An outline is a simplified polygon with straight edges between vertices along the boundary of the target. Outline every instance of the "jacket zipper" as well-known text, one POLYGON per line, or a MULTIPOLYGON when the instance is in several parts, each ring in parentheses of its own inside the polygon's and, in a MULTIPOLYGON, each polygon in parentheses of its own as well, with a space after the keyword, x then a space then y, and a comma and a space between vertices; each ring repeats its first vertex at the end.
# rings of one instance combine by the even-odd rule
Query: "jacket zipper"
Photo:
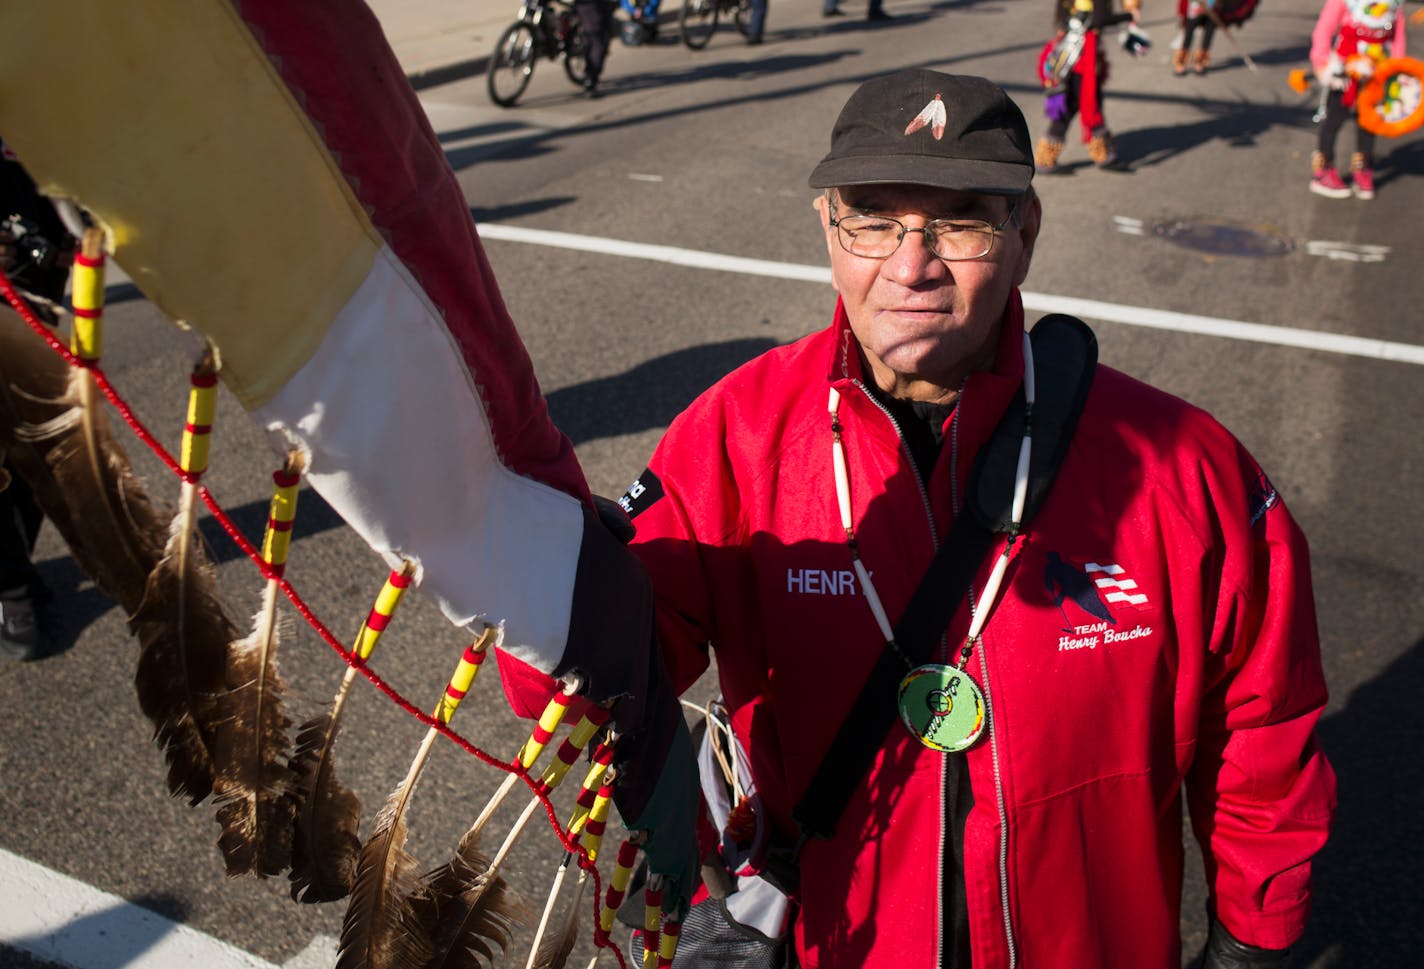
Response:
POLYGON ((938 551, 937 533, 933 514, 926 487, 920 475, 901 428, 892 413, 871 393, 859 378, 851 381, 875 407, 882 411, 890 422, 896 433, 900 448, 914 475, 928 520, 933 550, 938 551))
MULTIPOLYGON (((1017 949, 1013 929, 1008 882, 1008 821, 997 739, 997 724, 994 712, 987 658, 981 649, 980 653, 984 695, 989 730, 992 770, 999 823, 998 868, 1001 909, 1009 958, 1009 969, 1017 969, 1017 949)), ((890 420, 916 481, 929 524, 933 550, 938 551, 938 539, 928 493, 901 429, 891 412, 857 379, 852 382, 890 420)), ((964 383, 960 383, 957 405, 951 418, 950 438, 951 458, 951 498, 953 511, 957 515, 960 510, 960 497, 958 487, 958 429, 964 401, 964 383)), ((944 958, 944 930, 943 886, 945 852, 951 848, 945 841, 951 836, 946 825, 942 824, 940 852, 938 857, 937 902, 938 923, 936 964, 942 967, 944 958)), ((975 591, 971 582, 969 605, 972 619, 977 606, 975 591)), ((941 770, 941 793, 943 806, 945 772, 941 770)), ((946 647, 943 636, 940 645, 946 647)))
MULTIPOLYGON (((877 408, 883 412, 895 430, 903 453, 907 459, 919 489, 929 528, 932 550, 937 553, 939 546, 934 516, 926 487, 901 428, 893 415, 859 380, 852 381, 877 408)), ((945 919, 944 900, 945 856, 953 848, 949 841, 952 837, 953 818, 949 818, 947 825, 942 819, 940 849, 937 856, 936 905, 938 931, 936 935, 936 965, 942 969, 945 965, 945 919)), ((964 387, 961 383, 957 405, 951 417, 950 443, 951 453, 951 499, 953 511, 958 514, 959 500, 957 478, 959 416, 962 404, 964 387)), ((947 775, 942 767, 940 777, 942 816, 947 802, 947 775)), ((941 652, 947 649, 946 636, 941 636, 941 652)), ((974 607, 974 594, 971 586, 970 598, 971 615, 974 607)))
POLYGON ((984 681, 984 691, 989 723, 990 745, 996 798, 1000 827, 998 850, 999 881, 1001 909, 1009 958, 1009 969, 1015 969, 1017 963, 1016 946, 1012 922, 1008 881, 1008 822, 997 740, 996 718, 994 713, 987 658, 981 649, 981 668, 984 681))
MULTIPOLYGON (((1017 951, 1012 922, 1008 881, 1008 819, 997 740, 997 724, 994 710, 987 656, 981 647, 980 654, 984 696, 988 721, 992 770, 999 823, 998 868, 1001 909, 1009 958, 1009 969, 1015 969, 1017 962, 1017 951)), ((951 426, 951 444, 952 494, 953 508, 956 515, 960 512, 957 469, 958 455, 958 419, 963 407, 963 394, 962 390, 951 426)), ((969 604, 972 619, 977 608, 977 597, 971 582, 969 604)))

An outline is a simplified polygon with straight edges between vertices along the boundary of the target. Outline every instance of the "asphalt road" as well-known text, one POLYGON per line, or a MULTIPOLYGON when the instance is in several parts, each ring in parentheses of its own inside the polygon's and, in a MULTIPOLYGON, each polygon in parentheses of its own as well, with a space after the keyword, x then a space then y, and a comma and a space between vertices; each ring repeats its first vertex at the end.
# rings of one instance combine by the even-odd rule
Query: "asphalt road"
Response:
MULTIPOLYGON (((678 47, 672 30, 655 46, 613 48, 602 100, 582 100, 555 64, 540 63, 529 92, 513 111, 491 106, 478 76, 421 92, 479 223, 534 228, 783 263, 825 264, 805 177, 824 151, 835 113, 857 81, 901 64, 986 75, 1004 84, 1041 128, 1033 65, 1048 28, 1048 5, 1019 2, 891 2, 897 21, 872 29, 852 17, 825 23, 812 2, 774 2, 765 46, 749 48, 726 26, 700 54, 678 47)), ((1146 12, 1153 50, 1134 61, 1115 48, 1107 112, 1131 171, 1110 174, 1088 167, 1083 146, 1070 140, 1066 174, 1039 179, 1046 221, 1026 290, 1125 307, 1421 345, 1418 213, 1424 212, 1424 134, 1382 143, 1375 202, 1325 200, 1306 192, 1313 103, 1286 87, 1286 72, 1303 63, 1317 5, 1301 0, 1266 3, 1239 37, 1260 69, 1251 73, 1224 38, 1216 42, 1217 67, 1205 77, 1173 78, 1167 64, 1174 23, 1165 3, 1146 12)), ((1414 363, 1129 325, 1085 314, 1098 333, 1102 360, 1206 407, 1233 429, 1262 462, 1309 536, 1331 702, 1320 732, 1341 779, 1339 823, 1317 866, 1315 911, 1297 966, 1414 967, 1424 943, 1419 696, 1424 683, 1424 528, 1419 517, 1424 372, 1414 363)), ((56 594, 57 656, 0 669, 0 846, 280 964, 340 929, 342 905, 298 906, 286 899, 285 882, 225 879, 211 811, 166 798, 162 765, 131 687, 136 650, 119 612, 80 574, 51 530, 37 557, 56 594)), ((758 352, 824 325, 835 299, 829 285, 504 240, 490 228, 485 245, 557 421, 571 437, 595 490, 621 494, 674 414, 719 375, 758 352)), ((110 307, 105 371, 170 448, 176 445, 186 386, 185 339, 136 294, 110 307)), ((385 575, 377 558, 309 491, 303 495, 288 576, 338 635, 353 635, 385 575)), ((341 771, 371 812, 403 775, 424 731, 374 690, 357 688, 338 753, 341 771)), ((431 865, 443 861, 499 777, 451 744, 439 743, 411 810, 412 852, 431 865)), ((419 594, 410 596, 373 662, 421 706, 433 703, 464 641, 419 594)), ((209 487, 252 536, 260 532, 275 457, 230 397, 221 400, 209 487)), ((281 660, 295 714, 306 717, 330 700, 343 668, 332 652, 290 615, 281 660)), ((513 752, 525 729, 504 709, 495 676, 486 675, 454 726, 494 752, 513 752)), ((216 528, 207 529, 233 615, 256 610, 260 579, 216 528)), ((560 854, 549 831, 529 834, 510 878, 540 900, 560 854)), ((1201 944, 1202 879, 1193 872, 1185 892, 1187 959, 1201 944)), ((176 495, 176 484, 136 445, 131 451, 155 493, 176 495)), ((0 966, 36 965, 10 945, 0 944, 0 966)))

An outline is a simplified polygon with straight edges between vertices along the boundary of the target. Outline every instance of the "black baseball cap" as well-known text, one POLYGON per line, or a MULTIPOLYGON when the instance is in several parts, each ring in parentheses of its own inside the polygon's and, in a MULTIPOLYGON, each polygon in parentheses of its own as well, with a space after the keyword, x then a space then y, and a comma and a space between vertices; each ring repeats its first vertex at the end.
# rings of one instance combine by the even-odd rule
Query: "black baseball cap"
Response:
POLYGON ((998 85, 982 77, 946 74, 925 69, 908 69, 866 81, 849 97, 834 126, 830 150, 813 171, 808 182, 814 188, 891 183, 907 183, 999 195, 1017 196, 1027 191, 1035 171, 1030 134, 1021 110, 998 85))

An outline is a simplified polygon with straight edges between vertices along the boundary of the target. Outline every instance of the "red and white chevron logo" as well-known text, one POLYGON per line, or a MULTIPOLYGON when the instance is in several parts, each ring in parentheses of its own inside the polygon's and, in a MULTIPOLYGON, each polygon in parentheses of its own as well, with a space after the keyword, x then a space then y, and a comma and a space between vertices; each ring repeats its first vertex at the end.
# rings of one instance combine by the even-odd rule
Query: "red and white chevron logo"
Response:
POLYGON ((1084 566, 1086 572, 1094 581, 1097 588, 1103 592, 1103 598, 1106 603, 1125 603, 1136 606, 1145 604, 1149 601, 1147 595, 1139 591, 1136 581, 1126 576, 1124 568, 1117 564, 1101 564, 1090 562, 1084 566))

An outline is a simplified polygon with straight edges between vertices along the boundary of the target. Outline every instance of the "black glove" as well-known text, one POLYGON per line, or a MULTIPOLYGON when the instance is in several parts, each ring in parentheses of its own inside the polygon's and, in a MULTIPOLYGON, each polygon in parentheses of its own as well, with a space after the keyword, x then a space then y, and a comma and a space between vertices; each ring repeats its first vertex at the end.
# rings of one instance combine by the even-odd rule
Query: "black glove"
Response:
POLYGON ((596 498, 597 512, 587 509, 574 595, 574 621, 565 655, 554 676, 576 673, 583 679, 585 696, 598 703, 612 702, 611 719, 616 732, 614 800, 628 830, 646 833, 643 849, 651 872, 663 876, 663 908, 681 917, 688 909, 699 871, 696 832, 700 792, 688 728, 656 641, 652 584, 640 562, 623 545, 632 535, 632 523, 616 503, 596 498))
POLYGON ((1286 969, 1290 963, 1290 949, 1275 950, 1261 948, 1243 943, 1234 938, 1220 922, 1213 917, 1210 922, 1209 934, 1202 969, 1286 969))
POLYGON ((594 494, 593 501, 600 523, 616 538, 625 545, 632 541, 636 534, 636 527, 629 515, 617 501, 594 494))
POLYGON ((620 738, 614 799, 628 831, 646 834, 642 846, 650 873, 662 876, 663 909, 681 920, 686 914, 700 874, 695 825, 700 805, 700 791, 689 732, 678 705, 670 717, 656 716, 634 750, 624 750, 625 742, 620 738), (663 743, 657 734, 666 731, 667 739, 663 743))

